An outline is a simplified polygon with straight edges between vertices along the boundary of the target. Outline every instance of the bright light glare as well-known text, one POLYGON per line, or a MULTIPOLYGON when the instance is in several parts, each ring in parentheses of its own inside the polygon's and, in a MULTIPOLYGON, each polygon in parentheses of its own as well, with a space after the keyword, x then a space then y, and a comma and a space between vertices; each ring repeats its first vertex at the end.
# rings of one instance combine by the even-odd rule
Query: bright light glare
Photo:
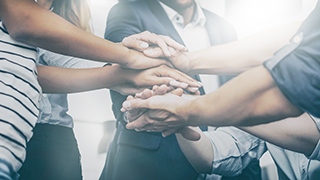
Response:
POLYGON ((240 0, 226 0, 226 18, 233 24, 237 31, 239 38, 245 37, 257 32, 277 26, 286 23, 298 20, 299 16, 302 11, 302 0, 240 0))

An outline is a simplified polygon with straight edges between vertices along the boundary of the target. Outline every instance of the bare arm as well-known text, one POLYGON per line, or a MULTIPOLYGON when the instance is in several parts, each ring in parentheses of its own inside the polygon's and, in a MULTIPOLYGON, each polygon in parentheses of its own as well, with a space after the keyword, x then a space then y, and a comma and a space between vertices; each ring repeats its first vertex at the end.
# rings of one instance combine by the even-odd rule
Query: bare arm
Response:
MULTIPOLYGON (((259 66, 243 73, 230 81, 214 92, 191 101, 186 100, 180 97, 170 94, 163 96, 154 96, 146 100, 136 99, 124 102, 123 107, 127 110, 137 108, 162 109, 170 112, 174 115, 171 119, 163 121, 153 121, 148 123, 154 124, 159 129, 164 130, 164 127, 172 131, 162 132, 166 135, 171 134, 173 129, 188 125, 230 126, 242 126, 255 125, 280 120, 289 117, 293 117, 302 114, 301 110, 289 101, 285 97, 276 85, 273 79, 266 68, 259 66)), ((141 124, 144 126, 147 124, 137 121, 133 121, 126 126, 131 129, 140 128, 141 124)))
POLYGON ((190 74, 238 74, 243 72, 251 68, 262 64, 262 62, 272 57, 274 53, 282 47, 289 43, 290 38, 296 33, 302 22, 293 22, 295 23, 285 24, 275 28, 261 32, 241 40, 226 44, 222 45, 214 46, 203 50, 190 53, 191 61, 191 67, 190 74))
POLYGON ((198 132, 201 136, 201 138, 197 141, 191 141, 186 139, 180 134, 176 133, 177 140, 182 151, 188 160, 189 162, 198 173, 203 173, 207 174, 211 173, 213 157, 214 157, 212 146, 210 139, 197 127, 198 128, 191 128, 194 130, 198 132))
POLYGON ((38 79, 45 93, 66 93, 79 92, 103 88, 108 88, 119 92, 122 94, 134 94, 140 92, 145 88, 149 88, 156 84, 157 85, 165 84, 172 85, 172 81, 185 82, 183 83, 175 83, 176 87, 186 88, 190 86, 194 85, 194 80, 190 77, 176 70, 163 65, 158 67, 145 70, 137 70, 125 69, 117 65, 113 65, 100 68, 80 69, 72 69, 55 67, 45 66, 37 66, 38 72, 38 79))
POLYGON ((306 156, 310 156, 319 141, 320 135, 319 131, 315 123, 311 117, 306 113, 296 118, 290 118, 275 122, 271 123, 248 127, 241 127, 239 128, 262 139, 266 141, 281 147, 287 149, 305 154, 306 156))
POLYGON ((209 94, 201 97, 189 103, 184 107, 177 109, 177 114, 186 114, 185 118, 189 124, 206 124, 212 126, 246 125, 252 125, 271 122, 289 117, 301 115, 302 111, 291 103, 282 93, 276 85, 268 70, 262 66, 255 68, 240 75, 227 83, 215 92, 209 94), (197 119, 201 120, 197 122, 197 119))
MULTIPOLYGON (((239 74, 253 67, 259 66, 264 61, 272 57, 273 54, 282 47, 289 43, 290 38, 296 33, 302 22, 295 22, 293 23, 285 24, 275 28, 264 31, 238 41, 210 47, 203 50, 192 52, 180 52, 173 49, 170 49, 172 56, 170 59, 175 67, 191 75, 196 74, 239 74)), ((160 48, 152 48, 151 47, 143 52, 150 57, 162 57, 164 55, 160 48)))
MULTIPOLYGON (((165 60, 148 58, 143 56, 142 54, 118 44, 108 41, 86 32, 78 28, 57 15, 41 7, 32 0, 0 0, 0 17, 7 29, 11 37, 19 41, 59 53, 67 55, 100 61, 117 63, 123 66, 136 69, 141 69, 158 66, 158 65, 167 63, 165 60)), ((178 43, 174 42, 170 41, 170 45, 175 45, 178 43)), ((166 46, 162 41, 162 47, 166 46)))

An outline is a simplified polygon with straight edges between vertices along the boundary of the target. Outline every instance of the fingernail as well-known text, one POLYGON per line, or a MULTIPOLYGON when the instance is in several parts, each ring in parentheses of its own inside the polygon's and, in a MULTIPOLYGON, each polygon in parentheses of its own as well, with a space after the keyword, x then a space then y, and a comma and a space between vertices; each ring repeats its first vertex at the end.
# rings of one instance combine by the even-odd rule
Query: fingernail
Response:
POLYGON ((191 87, 192 90, 197 91, 198 89, 199 88, 193 87, 191 87))
POLYGON ((171 52, 170 54, 169 50, 165 50, 165 52, 170 58, 171 56, 171 52))
POLYGON ((184 82, 180 83, 181 87, 184 88, 188 87, 188 84, 186 83, 182 83, 184 82))
POLYGON ((198 82, 194 82, 198 87, 203 87, 201 86, 203 85, 198 82))
POLYGON ((149 44, 145 42, 141 43, 140 47, 142 48, 146 48, 149 47, 149 44))
POLYGON ((127 110, 131 110, 131 102, 127 101, 126 100, 123 104, 123 108, 127 110))
POLYGON ((179 86, 179 82, 175 81, 170 81, 170 85, 173 86, 179 86))
POLYGON ((154 54, 154 51, 152 49, 148 49, 144 51, 145 54, 152 55, 154 54))

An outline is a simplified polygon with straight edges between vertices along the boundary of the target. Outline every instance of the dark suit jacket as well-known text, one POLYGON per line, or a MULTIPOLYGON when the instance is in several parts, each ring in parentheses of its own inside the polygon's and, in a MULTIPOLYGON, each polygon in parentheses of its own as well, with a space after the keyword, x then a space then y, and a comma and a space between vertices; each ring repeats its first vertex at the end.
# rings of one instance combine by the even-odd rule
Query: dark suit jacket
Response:
MULTIPOLYGON (((155 180, 156 179, 162 180, 167 179, 181 180, 196 179, 198 174, 189 163, 181 151, 177 142, 175 135, 163 138, 160 133, 155 133, 137 132, 125 129, 120 123, 118 127, 112 143, 109 148, 107 159, 103 172, 100 179, 113 179, 117 180, 121 179, 125 180, 130 179, 144 180, 149 179, 155 180)), ((168 36, 180 43, 184 44, 162 7, 156 0, 139 0, 135 2, 121 2, 112 8, 108 16, 105 38, 114 42, 121 42, 124 37, 142 32, 147 30, 153 33, 168 36)), ((236 40, 236 35, 233 27, 220 17, 206 10, 203 10, 207 20, 205 26, 209 34, 211 45, 216 45, 230 42, 236 40)), ((126 97, 116 92, 112 91, 111 96, 113 103, 113 111, 117 120, 122 120, 123 114, 120 110, 122 104, 126 97)), ((228 79, 224 77, 220 79, 224 82, 228 79)), ((261 169, 257 165, 258 171, 261 169)), ((260 178, 252 178, 256 180, 260 178)))

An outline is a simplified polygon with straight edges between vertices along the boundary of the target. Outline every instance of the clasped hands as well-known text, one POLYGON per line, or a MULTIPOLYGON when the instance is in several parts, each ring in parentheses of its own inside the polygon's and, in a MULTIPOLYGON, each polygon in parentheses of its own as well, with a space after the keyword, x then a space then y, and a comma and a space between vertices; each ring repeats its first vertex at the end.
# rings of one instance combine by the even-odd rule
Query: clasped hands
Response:
POLYGON ((146 31, 143 33, 132 35, 123 39, 123 40, 120 44, 128 48, 129 52, 126 59, 126 63, 115 65, 120 75, 124 81, 114 84, 110 89, 114 90, 124 95, 133 94, 141 91, 146 88, 150 88, 154 85, 158 85, 165 84, 171 87, 178 88, 182 88, 196 94, 199 93, 198 89, 203 85, 199 82, 198 82, 186 74, 174 68, 176 66, 173 62, 179 62, 177 54, 181 54, 188 49, 166 36, 157 35, 146 31))
MULTIPOLYGON (((173 133, 179 133, 188 140, 200 140, 200 134, 187 127, 184 127, 183 118, 175 112, 176 107, 180 107, 187 103, 191 96, 185 95, 183 92, 182 88, 187 90, 194 94, 199 94, 198 88, 202 86, 200 82, 196 82, 189 79, 190 77, 180 72, 175 69, 175 73, 179 72, 179 79, 172 79, 168 84, 167 82, 160 86, 160 82, 153 87, 152 90, 146 89, 140 93, 136 93, 134 97, 129 95, 126 102, 124 102, 122 110, 123 112, 127 111, 127 119, 129 122, 126 127, 129 129, 134 129, 137 131, 162 132, 162 136, 167 136, 173 133), (148 109, 149 102, 154 102, 152 109, 148 109), (132 103, 136 107, 132 108, 132 103)), ((165 58, 169 61, 166 62, 167 67, 166 72, 173 71, 170 67, 175 67, 186 72, 190 69, 190 62, 184 56, 185 48, 168 37, 156 35, 148 32, 144 32, 139 34, 130 36, 124 39, 121 44, 129 48, 131 48, 141 52, 146 56, 153 59, 156 58, 165 58)), ((177 77, 176 74, 171 73, 169 77, 177 77)), ((158 67, 152 68, 150 70, 158 68, 158 67)), ((194 99, 195 97, 190 98, 194 99)))

